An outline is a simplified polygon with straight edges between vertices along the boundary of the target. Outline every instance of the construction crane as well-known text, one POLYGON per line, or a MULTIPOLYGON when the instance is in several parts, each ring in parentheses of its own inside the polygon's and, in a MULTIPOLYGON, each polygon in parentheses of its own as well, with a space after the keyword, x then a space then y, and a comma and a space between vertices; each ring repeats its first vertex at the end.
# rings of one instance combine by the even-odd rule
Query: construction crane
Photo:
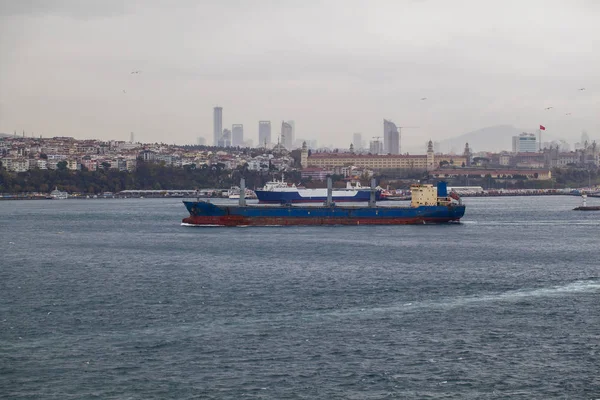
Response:
POLYGON ((401 133, 401 130, 405 128, 409 129, 416 128, 420 128, 417 126, 397 126, 399 133, 401 133))
POLYGON ((399 152, 401 153, 402 132, 402 129, 405 128, 409 129, 416 128, 420 128, 417 126, 397 126, 399 135, 399 152))

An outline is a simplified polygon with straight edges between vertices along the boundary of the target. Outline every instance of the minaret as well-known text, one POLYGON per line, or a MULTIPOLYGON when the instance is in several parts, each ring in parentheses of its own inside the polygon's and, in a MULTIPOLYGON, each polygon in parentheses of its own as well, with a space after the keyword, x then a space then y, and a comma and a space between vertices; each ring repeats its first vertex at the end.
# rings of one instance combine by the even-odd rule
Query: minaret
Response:
POLYGON ((349 149, 350 153, 354 154, 354 146, 351 142, 349 149))
POLYGON ((306 168, 308 165, 308 150, 306 142, 304 141, 302 145, 301 152, 301 164, 302 168, 306 168))
POLYGON ((433 147, 433 143, 431 140, 428 143, 427 156, 427 170, 430 171, 435 170, 435 160, 433 147))

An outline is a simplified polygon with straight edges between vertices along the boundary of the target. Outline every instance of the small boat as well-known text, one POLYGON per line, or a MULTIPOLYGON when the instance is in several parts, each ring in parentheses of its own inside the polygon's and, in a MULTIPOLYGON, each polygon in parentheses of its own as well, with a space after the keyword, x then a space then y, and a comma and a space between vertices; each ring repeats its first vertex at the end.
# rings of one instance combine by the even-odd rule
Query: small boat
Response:
MULTIPOLYGON (((240 193, 241 189, 237 186, 232 186, 227 192, 227 197, 230 199, 239 199, 240 197, 240 193)), ((255 192, 249 189, 245 189, 245 198, 248 199, 256 199, 257 197, 255 192)))
POLYGON ((66 199, 69 197, 67 192, 59 191, 56 186, 55 189, 56 190, 51 191, 49 197, 47 198, 52 199, 61 200, 66 199))

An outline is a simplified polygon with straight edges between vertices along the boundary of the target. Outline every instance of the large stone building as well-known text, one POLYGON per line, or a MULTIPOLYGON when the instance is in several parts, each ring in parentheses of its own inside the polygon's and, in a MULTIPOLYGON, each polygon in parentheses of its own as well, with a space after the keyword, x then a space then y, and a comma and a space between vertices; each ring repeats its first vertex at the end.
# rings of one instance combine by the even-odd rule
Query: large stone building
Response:
POLYGON ((308 159, 308 166, 324 167, 328 167, 352 165, 359 167, 365 167, 373 169, 418 169, 427 170, 427 156, 423 155, 373 155, 345 153, 313 153, 308 159))
POLYGON ((516 176, 524 176, 529 179, 538 180, 550 180, 552 176, 551 170, 547 169, 464 169, 459 168, 455 169, 441 169, 431 172, 431 176, 440 179, 455 178, 467 175, 470 177, 475 177, 484 178, 488 176, 494 179, 512 179, 516 176))
POLYGON ((431 140, 428 144, 428 150, 426 154, 422 155, 388 155, 366 154, 355 154, 351 152, 341 153, 314 153, 307 157, 307 166, 322 167, 320 168, 352 165, 358 167, 363 167, 375 170, 390 169, 399 169, 434 170, 442 163, 458 167, 462 167, 466 160, 465 156, 439 155, 434 155, 433 146, 431 140))

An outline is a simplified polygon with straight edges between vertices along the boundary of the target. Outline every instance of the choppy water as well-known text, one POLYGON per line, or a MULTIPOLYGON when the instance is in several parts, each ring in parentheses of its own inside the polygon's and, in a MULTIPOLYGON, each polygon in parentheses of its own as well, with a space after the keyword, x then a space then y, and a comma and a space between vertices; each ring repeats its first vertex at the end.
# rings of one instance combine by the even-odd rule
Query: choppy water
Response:
POLYGON ((571 211, 580 199, 567 197, 468 199, 464 224, 447 226, 344 227, 191 228, 179 226, 185 210, 179 200, 86 200, 0 202, 0 398, 20 399, 347 399, 426 398, 456 399, 537 398, 600 399, 600 213, 571 211))

